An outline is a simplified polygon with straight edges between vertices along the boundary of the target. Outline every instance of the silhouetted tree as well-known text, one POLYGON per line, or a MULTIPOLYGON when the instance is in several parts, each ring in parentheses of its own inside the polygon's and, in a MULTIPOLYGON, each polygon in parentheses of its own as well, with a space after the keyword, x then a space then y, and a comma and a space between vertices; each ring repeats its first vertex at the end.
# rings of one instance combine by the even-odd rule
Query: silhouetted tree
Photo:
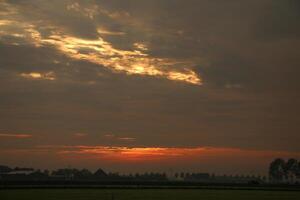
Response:
POLYGON ((94 177, 99 178, 106 178, 107 176, 107 175, 104 170, 103 171, 100 167, 94 174, 94 177))
POLYGON ((296 174, 298 170, 298 161, 295 159, 289 159, 286 164, 284 170, 285 170, 285 174, 288 175, 289 171, 290 172, 294 174, 296 174))
POLYGON ((34 169, 32 168, 18 167, 16 167, 12 170, 15 171, 34 171, 34 169))
POLYGON ((52 171, 52 176, 53 176, 65 179, 74 179, 75 175, 76 174, 77 174, 79 170, 75 169, 71 169, 67 168, 69 169, 59 169, 52 171))
POLYGON ((81 170, 77 170, 75 174, 74 173, 74 178, 77 179, 89 179, 93 177, 93 174, 87 169, 83 169, 81 170))
POLYGON ((13 171, 13 169, 9 168, 11 167, 0 165, 0 173, 7 173, 13 171))
POLYGON ((184 179, 185 177, 185 173, 183 172, 180 173, 180 178, 184 179))
POLYGON ((175 173, 174 177, 175 175, 175 178, 178 178, 179 177, 179 173, 175 173))
POLYGON ((271 163, 269 167, 269 176, 271 180, 276 181, 282 181, 285 175, 285 161, 283 159, 279 158, 276 159, 272 162, 271 163))
POLYGON ((43 171, 44 174, 48 176, 50 175, 50 171, 46 169, 46 170, 43 171))
POLYGON ((44 179, 44 180, 48 178, 49 178, 48 174, 46 174, 44 170, 42 173, 42 171, 38 169, 38 170, 35 171, 29 174, 28 177, 31 179, 40 180, 44 179))
POLYGON ((135 176, 136 179, 139 179, 140 178, 140 174, 138 173, 136 173, 135 176))

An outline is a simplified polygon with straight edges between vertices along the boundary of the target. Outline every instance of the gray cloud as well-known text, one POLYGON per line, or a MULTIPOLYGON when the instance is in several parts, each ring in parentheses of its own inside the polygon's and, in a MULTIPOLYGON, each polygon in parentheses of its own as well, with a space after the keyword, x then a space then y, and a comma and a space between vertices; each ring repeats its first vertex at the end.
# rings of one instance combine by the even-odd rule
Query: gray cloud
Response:
POLYGON ((299 38, 300 33, 300 29, 298 24, 300 17, 300 5, 299 1, 295 0, 289 0, 285 1, 274 1, 265 7, 265 13, 261 14, 260 19, 257 24, 258 33, 257 33, 260 38, 267 41, 272 40, 284 39, 288 39, 299 38))

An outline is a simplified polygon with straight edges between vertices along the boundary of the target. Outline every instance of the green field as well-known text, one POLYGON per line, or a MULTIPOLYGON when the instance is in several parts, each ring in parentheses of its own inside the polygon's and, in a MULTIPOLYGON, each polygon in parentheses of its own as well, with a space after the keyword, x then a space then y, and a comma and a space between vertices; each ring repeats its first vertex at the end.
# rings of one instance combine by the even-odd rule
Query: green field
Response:
POLYGON ((22 189, 20 190, 12 189, 10 190, 0 190, 0 199, 3 200, 103 200, 112 200, 110 199, 119 200, 153 200, 157 199, 162 200, 234 200, 240 199, 245 200, 300 200, 300 192, 284 191, 257 191, 235 190, 220 190, 188 189, 22 189))

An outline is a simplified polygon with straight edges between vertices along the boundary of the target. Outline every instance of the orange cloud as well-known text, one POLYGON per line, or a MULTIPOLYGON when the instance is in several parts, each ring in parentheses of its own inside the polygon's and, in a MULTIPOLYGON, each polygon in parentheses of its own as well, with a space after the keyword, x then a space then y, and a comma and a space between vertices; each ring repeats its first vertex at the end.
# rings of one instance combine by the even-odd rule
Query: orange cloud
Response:
POLYGON ((0 134, 0 137, 11 138, 19 138, 17 139, 26 138, 30 138, 33 136, 29 134, 0 134))

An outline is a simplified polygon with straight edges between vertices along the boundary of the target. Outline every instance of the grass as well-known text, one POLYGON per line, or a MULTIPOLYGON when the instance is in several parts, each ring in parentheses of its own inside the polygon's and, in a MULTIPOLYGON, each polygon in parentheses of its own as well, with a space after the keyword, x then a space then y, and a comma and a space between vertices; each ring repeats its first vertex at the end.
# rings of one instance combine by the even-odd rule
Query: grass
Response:
POLYGON ((235 190, 221 190, 189 189, 11 189, 9 190, 0 190, 0 199, 3 200, 113 200, 177 200, 246 200, 300 200, 300 192, 286 191, 257 191, 235 190))

